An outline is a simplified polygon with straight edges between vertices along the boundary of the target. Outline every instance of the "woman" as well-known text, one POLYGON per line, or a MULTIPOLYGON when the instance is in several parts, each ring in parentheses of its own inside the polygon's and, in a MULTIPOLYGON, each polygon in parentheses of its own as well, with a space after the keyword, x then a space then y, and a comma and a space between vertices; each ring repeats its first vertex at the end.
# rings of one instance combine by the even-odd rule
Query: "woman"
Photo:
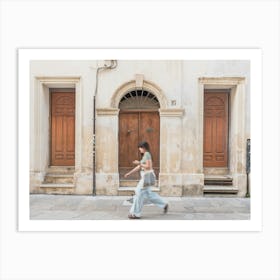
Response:
POLYGON ((152 192, 151 187, 153 186, 144 186, 144 176, 146 171, 152 172, 155 177, 152 167, 152 159, 150 151, 150 148, 148 143, 144 141, 139 144, 138 147, 140 152, 143 156, 141 161, 136 160, 132 162, 137 165, 134 169, 124 175, 125 179, 126 178, 133 173, 140 170, 141 178, 136 188, 135 195, 133 199, 133 203, 128 216, 128 218, 133 219, 141 219, 141 213, 144 203, 151 202, 159 207, 164 209, 164 213, 167 213, 168 209, 168 204, 162 200, 162 198, 156 193, 152 192))

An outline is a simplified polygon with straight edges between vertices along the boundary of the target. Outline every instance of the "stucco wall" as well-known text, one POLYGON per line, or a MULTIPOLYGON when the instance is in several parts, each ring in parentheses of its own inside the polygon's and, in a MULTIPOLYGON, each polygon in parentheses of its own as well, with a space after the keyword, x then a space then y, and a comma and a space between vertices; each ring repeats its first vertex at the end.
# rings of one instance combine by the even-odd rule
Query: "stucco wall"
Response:
MULTIPOLYGON (((248 61, 146 61, 119 61, 116 69, 100 71, 97 99, 97 110, 107 109, 111 108, 113 96, 122 85, 134 80, 137 74, 143 75, 143 79, 156 85, 166 101, 166 109, 175 110, 181 110, 179 115, 169 113, 161 116, 161 184, 163 188, 163 194, 183 195, 184 191, 183 185, 188 181, 185 188, 187 194, 189 189, 203 184, 203 179, 201 135, 201 117, 203 106, 199 92, 200 88, 199 79, 203 77, 215 78, 226 77, 245 77, 244 90, 244 124, 245 138, 250 138, 250 66, 248 61)), ((93 97, 96 83, 95 79, 97 66, 104 66, 104 61, 32 61, 30 69, 31 85, 30 100, 31 128, 30 155, 31 189, 36 190, 36 184, 42 180, 49 161, 48 150, 48 133, 41 135, 40 127, 48 125, 48 89, 52 87, 79 87, 78 121, 79 127, 77 139, 81 140, 79 161, 76 165, 76 193, 86 193, 92 190, 92 147, 93 97), (66 78, 78 79, 77 83, 59 82, 59 78, 64 82, 66 78), (58 82, 49 83, 43 79, 54 79, 58 82), (44 149, 38 153, 38 149, 44 149)), ((97 149, 97 186, 101 194, 116 194, 118 186, 118 110, 111 114, 103 113, 97 115, 97 137, 96 141, 97 149)), ((243 167, 241 173, 236 172, 236 177, 245 172, 243 167)))

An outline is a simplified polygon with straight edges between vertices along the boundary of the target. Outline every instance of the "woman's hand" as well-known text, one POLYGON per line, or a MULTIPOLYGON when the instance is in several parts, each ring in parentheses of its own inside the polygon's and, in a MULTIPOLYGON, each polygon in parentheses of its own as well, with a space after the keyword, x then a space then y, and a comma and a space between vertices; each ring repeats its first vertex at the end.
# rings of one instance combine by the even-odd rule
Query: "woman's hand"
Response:
POLYGON ((140 161, 136 160, 135 161, 134 159, 133 164, 138 165, 140 164, 140 161))
POLYGON ((132 174, 140 169, 140 165, 137 165, 136 167, 129 172, 124 175, 125 179, 126 178, 132 174))

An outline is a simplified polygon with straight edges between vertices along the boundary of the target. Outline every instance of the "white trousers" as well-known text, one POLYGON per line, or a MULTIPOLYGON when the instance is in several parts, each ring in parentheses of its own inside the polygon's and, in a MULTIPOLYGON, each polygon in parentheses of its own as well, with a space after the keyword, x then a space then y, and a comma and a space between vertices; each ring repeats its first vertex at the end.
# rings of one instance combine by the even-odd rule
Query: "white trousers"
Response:
POLYGON ((143 187, 143 172, 141 172, 141 179, 137 185, 133 199, 133 203, 130 210, 130 214, 134 215, 138 217, 142 217, 141 216, 142 209, 144 204, 152 203, 156 205, 161 208, 165 207, 167 203, 156 193, 151 190, 151 187, 143 187))

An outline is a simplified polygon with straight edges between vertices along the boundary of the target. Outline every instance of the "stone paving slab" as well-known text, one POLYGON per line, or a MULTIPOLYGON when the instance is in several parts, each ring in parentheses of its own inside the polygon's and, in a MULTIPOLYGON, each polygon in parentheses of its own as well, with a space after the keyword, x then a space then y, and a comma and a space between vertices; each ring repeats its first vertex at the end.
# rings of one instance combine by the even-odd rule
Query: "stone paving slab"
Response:
MULTIPOLYGON (((127 200, 132 197, 126 196, 89 196, 67 195, 30 195, 30 219, 35 220, 122 220, 126 220, 131 204, 127 200)), ((250 198, 226 197, 163 197, 169 204, 169 212, 164 215, 161 209, 152 204, 145 205, 143 209, 142 219, 153 220, 246 220, 250 219, 250 198)))

